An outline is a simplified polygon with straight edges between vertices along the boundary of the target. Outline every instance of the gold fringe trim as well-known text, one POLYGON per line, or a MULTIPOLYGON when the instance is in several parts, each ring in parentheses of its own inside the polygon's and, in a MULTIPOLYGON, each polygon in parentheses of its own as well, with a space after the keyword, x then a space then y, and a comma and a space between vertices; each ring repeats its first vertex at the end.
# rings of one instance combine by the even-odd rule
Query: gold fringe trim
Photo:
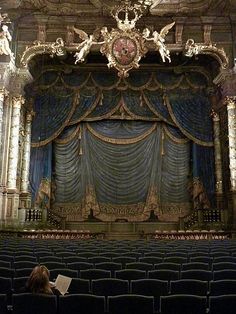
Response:
POLYGON ((172 110, 171 104, 170 104, 168 96, 166 96, 165 99, 166 104, 168 108, 170 115, 172 119, 184 135, 191 140, 200 145, 208 147, 213 147, 213 142, 205 142, 198 139, 194 137, 189 133, 181 127, 181 126, 178 122, 172 110))
POLYGON ((181 138, 181 139, 174 136, 168 129, 166 125, 163 125, 165 134, 174 142, 178 144, 184 144, 189 142, 189 139, 187 138, 185 139, 181 138))
POLYGON ((99 93, 93 104, 90 109, 85 112, 83 116, 76 120, 70 121, 69 121, 68 125, 73 125, 80 122, 86 118, 96 107, 99 103, 101 98, 101 93, 99 93))
POLYGON ((121 101, 119 101, 116 107, 115 107, 109 112, 104 115, 97 117, 91 118, 87 118, 86 121, 97 121, 110 118, 112 115, 113 114, 118 110, 121 105, 121 101))
POLYGON ((66 138, 62 139, 57 138, 56 137, 55 142, 61 144, 66 144, 68 143, 75 138, 80 131, 80 125, 78 125, 73 133, 71 134, 66 138))
POLYGON ((163 117, 160 113, 155 110, 155 108, 153 108, 152 104, 151 104, 145 95, 144 93, 143 96, 143 97, 147 105, 151 112, 153 112, 160 120, 160 118, 167 123, 174 126, 175 124, 171 121, 170 121, 163 117))
POLYGON ((58 137, 63 130, 68 124, 74 112, 77 105, 77 103, 79 95, 77 92, 74 97, 73 102, 72 108, 67 118, 60 128, 51 136, 45 140, 37 142, 38 143, 31 143, 31 147, 38 148, 36 147, 40 147, 46 145, 52 141, 57 137, 58 137))
MULTIPOLYGON (((50 66, 39 74, 39 75, 35 80, 35 85, 41 89, 45 89, 49 88, 53 86, 57 83, 59 79, 65 87, 74 90, 78 90, 84 87, 87 83, 90 78, 95 86, 102 90, 110 90, 114 88, 120 89, 120 84, 123 83, 123 89, 129 88, 133 90, 142 90, 146 89, 151 90, 155 90, 159 89, 164 90, 171 90, 179 87, 184 77, 187 72, 198 72, 205 76, 207 81, 209 85, 210 79, 209 74, 205 70, 198 66, 186 68, 181 74, 182 74, 177 83, 173 85, 171 84, 166 86, 161 84, 161 82, 159 82, 154 74, 153 69, 150 72, 150 77, 147 83, 143 85, 138 87, 134 86, 127 82, 127 80, 119 78, 116 83, 110 86, 103 86, 98 84, 93 78, 91 71, 86 73, 87 77, 81 85, 75 87, 67 84, 65 82, 61 75, 61 72, 66 72, 60 67, 54 66, 50 66), (60 72, 54 82, 48 85, 43 85, 37 84, 37 82, 44 73, 49 72, 47 71, 56 72, 60 71, 60 72)), ((186 78, 186 80, 189 86, 195 89, 201 89, 206 86, 201 85, 197 85, 193 84, 190 80, 186 78)), ((176 67, 172 67, 168 70, 176 70, 176 67)), ((76 66, 71 66, 70 69, 76 69, 76 66)))
POLYGON ((152 133, 154 131, 155 131, 157 125, 155 122, 154 124, 150 129, 143 134, 134 138, 124 139, 116 139, 107 137, 97 133, 88 123, 86 125, 89 131, 96 137, 105 142, 106 142, 119 145, 133 144, 138 142, 142 140, 152 133))

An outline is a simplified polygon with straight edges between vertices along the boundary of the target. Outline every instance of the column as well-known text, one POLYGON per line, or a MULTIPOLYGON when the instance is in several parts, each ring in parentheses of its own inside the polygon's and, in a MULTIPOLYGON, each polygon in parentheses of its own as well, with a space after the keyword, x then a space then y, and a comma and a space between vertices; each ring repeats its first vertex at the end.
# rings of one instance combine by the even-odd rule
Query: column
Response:
MULTIPOLYGON (((3 120, 4 102, 5 98, 8 94, 8 92, 5 88, 1 88, 3 89, 0 89, 0 154, 2 157, 2 152, 3 138, 3 120)), ((0 179, 1 179, 0 183, 2 186, 2 158, 0 160, 0 179)))
POLYGON ((21 107, 24 102, 24 100, 23 96, 19 95, 20 96, 14 96, 12 99, 12 116, 10 134, 9 155, 8 173, 7 188, 10 190, 16 190, 17 169, 18 161, 19 139, 20 121, 20 117, 21 107))
POLYGON ((8 94, 7 90, 5 88, 1 88, 3 89, 0 89, 0 157, 1 155, 0 162, 0 223, 1 221, 1 224, 4 219, 5 213, 4 209, 4 205, 6 202, 6 189, 3 178, 3 166, 4 160, 3 156, 4 134, 3 130, 4 126, 4 120, 3 122, 4 116, 4 105, 6 98, 8 94))
POLYGON ((229 147, 229 163, 230 173, 231 191, 236 191, 236 97, 226 97, 228 116, 228 127, 229 147))
POLYGON ((28 187, 29 183, 29 175, 30 157, 31 137, 31 128, 33 113, 32 111, 28 111, 26 115, 26 120, 24 134, 23 153, 22 165, 21 174, 21 181, 20 192, 23 193, 29 193, 28 187))
POLYGON ((228 127, 229 149, 229 158, 230 178, 231 187, 232 199, 232 217, 232 227, 236 229, 236 97, 232 96, 233 97, 226 97, 227 110, 228 114, 228 127))
POLYGON ((219 115, 215 112, 213 111, 212 115, 213 119, 214 139, 214 144, 215 160, 215 164, 216 184, 216 193, 222 194, 223 193, 222 178, 222 162, 221 153, 220 134, 220 120, 219 115))

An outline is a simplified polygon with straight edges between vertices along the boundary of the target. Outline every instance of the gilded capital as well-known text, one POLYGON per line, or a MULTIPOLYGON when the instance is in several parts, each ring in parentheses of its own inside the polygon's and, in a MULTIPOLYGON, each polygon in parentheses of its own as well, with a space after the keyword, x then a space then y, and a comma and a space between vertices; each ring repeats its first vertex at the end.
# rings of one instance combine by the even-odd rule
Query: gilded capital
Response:
POLYGON ((16 107, 21 108, 21 107, 25 102, 25 98, 21 95, 17 95, 19 96, 14 96, 12 99, 13 107, 16 107))
POLYGON ((218 113, 213 110, 215 109, 212 109, 211 114, 212 118, 214 122, 219 122, 220 121, 219 114, 218 113))
POLYGON ((229 110, 232 109, 236 109, 236 96, 227 96, 225 99, 225 104, 227 105, 227 109, 229 110))
POLYGON ((27 123, 31 123, 33 118, 35 114, 36 113, 32 110, 30 111, 28 111, 26 115, 26 121, 27 123))
POLYGON ((0 101, 2 101, 3 102, 5 97, 7 97, 9 93, 5 88, 1 88, 0 91, 0 101))

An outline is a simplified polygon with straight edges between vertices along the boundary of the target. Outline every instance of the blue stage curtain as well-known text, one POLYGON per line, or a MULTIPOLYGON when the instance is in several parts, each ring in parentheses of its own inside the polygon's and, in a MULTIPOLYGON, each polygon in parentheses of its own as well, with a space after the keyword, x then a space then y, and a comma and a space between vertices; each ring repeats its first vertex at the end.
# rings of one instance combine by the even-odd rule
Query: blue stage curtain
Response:
POLYGON ((57 137, 64 128, 68 123, 74 110, 74 105, 75 97, 72 93, 66 96, 61 96, 55 93, 46 92, 42 95, 38 95, 35 99, 34 106, 35 116, 32 125, 32 143, 39 146, 44 145, 50 142, 57 137))
POLYGON ((201 145, 209 146, 213 146, 213 131, 211 115, 211 105, 209 100, 207 96, 200 92, 196 93, 191 92, 187 91, 183 91, 179 90, 174 93, 170 93, 168 96, 169 100, 168 105, 168 109, 172 118, 176 125, 188 138, 201 145))
MULTIPOLYGON (((98 208, 104 206, 116 206, 112 209, 114 214, 117 206, 132 205, 135 209, 135 204, 139 204, 139 215, 148 218, 150 211, 150 206, 159 217, 163 214, 162 210, 171 206, 181 207, 184 203, 189 204, 189 197, 187 187, 189 168, 189 143, 174 143, 169 137, 163 137, 164 131, 162 123, 141 122, 135 121, 106 121, 95 122, 65 129, 62 136, 54 142, 54 168, 56 189, 55 194, 55 203, 60 204, 79 204, 83 209, 88 188, 93 195, 93 202, 97 203, 98 208)), ((104 218, 104 214, 98 211, 95 216, 104 218)))
POLYGON ((215 190, 215 173, 214 152, 214 148, 212 147, 207 147, 201 146, 195 143, 192 143, 192 177, 195 178, 199 178, 200 182, 203 184, 205 192, 206 192, 212 207, 216 206, 215 205, 215 196, 214 198, 215 190))
POLYGON ((43 208, 50 208, 51 188, 52 162, 52 142, 44 146, 31 149, 30 172, 29 183, 30 181, 30 188, 32 196, 32 200, 33 206, 43 208))

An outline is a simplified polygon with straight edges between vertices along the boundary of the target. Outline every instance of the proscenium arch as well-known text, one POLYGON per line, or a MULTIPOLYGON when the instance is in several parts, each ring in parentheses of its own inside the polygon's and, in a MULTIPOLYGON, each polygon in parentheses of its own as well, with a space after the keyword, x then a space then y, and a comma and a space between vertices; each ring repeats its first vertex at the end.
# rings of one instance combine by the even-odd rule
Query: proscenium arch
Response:
MULTIPOLYGON (((66 56, 67 53, 74 53, 78 51, 76 45, 66 46, 62 38, 58 38, 55 42, 46 43, 42 43, 38 41, 35 42, 33 46, 27 47, 23 53, 20 63, 21 67, 25 68, 29 68, 29 63, 35 56, 48 54, 52 57, 57 56, 66 56)), ((229 66, 229 61, 227 56, 223 48, 218 48, 214 45, 196 44, 199 46, 199 50, 198 55, 209 55, 218 62, 219 66, 219 72, 228 68, 229 66)), ((184 53, 185 49, 184 45, 180 46, 178 45, 172 44, 167 46, 171 53, 184 53)), ((99 47, 97 44, 95 51, 99 51, 99 47)))

